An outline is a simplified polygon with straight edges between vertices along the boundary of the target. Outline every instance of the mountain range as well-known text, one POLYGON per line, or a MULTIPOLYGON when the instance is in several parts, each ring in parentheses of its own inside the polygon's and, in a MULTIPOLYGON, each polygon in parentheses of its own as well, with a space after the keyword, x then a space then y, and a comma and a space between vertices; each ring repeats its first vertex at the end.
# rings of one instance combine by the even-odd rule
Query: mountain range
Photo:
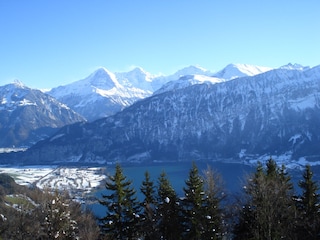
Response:
MULTIPOLYGON (((110 116, 90 122, 84 122, 67 125, 48 138, 39 142, 25 152, 0 155, 1 162, 17 162, 42 164, 55 163, 86 163, 127 162, 181 161, 194 160, 225 160, 242 161, 249 158, 258 158, 264 155, 287 155, 293 161, 302 157, 313 162, 320 154, 319 146, 320 142, 320 66, 310 68, 290 64, 279 68, 263 70, 256 68, 257 72, 242 77, 237 76, 233 77, 222 71, 218 74, 182 74, 175 80, 165 80, 162 90, 151 88, 153 82, 160 81, 164 77, 145 78, 143 90, 151 92, 150 96, 139 100, 110 116)), ((107 73, 113 77, 109 81, 109 90, 119 85, 123 86, 125 77, 121 78, 111 74, 104 69, 101 74, 107 73)), ((104 85, 103 81, 99 82, 104 85)))
MULTIPOLYGON (((134 103, 136 101, 152 95, 156 90, 162 86, 161 91, 166 91, 173 87, 176 88, 179 83, 182 87, 191 84, 201 83, 203 78, 210 79, 213 74, 209 71, 200 67, 194 66, 190 66, 179 70, 174 74, 167 76, 155 76, 138 67, 128 72, 117 73, 113 73, 104 68, 100 68, 84 79, 72 83, 67 85, 54 88, 45 94, 36 89, 29 88, 17 80, 15 83, 6 86, 0 87, 1 105, 1 110, 0 131, 3 137, 0 142, 0 147, 29 147, 38 141, 50 135, 60 127, 69 124, 80 121, 93 121, 103 117, 111 116, 134 103), (50 112, 53 108, 49 106, 53 103, 57 105, 55 108, 63 108, 68 109, 69 119, 60 111, 54 111, 50 112), (193 80, 183 81, 185 77, 193 78, 193 80), (21 96, 17 102, 15 96, 21 96), (31 122, 30 118, 35 118, 36 121, 31 122), (14 105, 16 110, 11 109, 14 105), (51 99, 48 105, 48 99, 51 99), (49 110, 43 110, 49 107, 49 110)), ((224 72, 232 76, 241 72, 260 73, 255 66, 237 64, 227 66, 224 72)))
POLYGON ((177 88, 177 84, 182 84, 181 87, 191 84, 202 83, 204 77, 210 80, 212 78, 219 78, 219 81, 224 81, 241 76, 250 76, 270 70, 270 68, 259 67, 250 65, 240 64, 230 64, 227 67, 215 74, 203 68, 196 66, 190 66, 179 70, 174 74, 166 76, 159 76, 153 75, 138 67, 128 72, 123 72, 113 73, 104 68, 100 68, 86 78, 64 86, 60 86, 53 89, 47 93, 55 98, 83 116, 89 121, 93 121, 103 117, 110 116, 139 100, 148 97, 161 88, 160 92, 171 89, 172 87, 177 88), (185 78, 193 78, 193 81, 185 81, 185 78), (180 82, 175 81, 180 79, 180 82))

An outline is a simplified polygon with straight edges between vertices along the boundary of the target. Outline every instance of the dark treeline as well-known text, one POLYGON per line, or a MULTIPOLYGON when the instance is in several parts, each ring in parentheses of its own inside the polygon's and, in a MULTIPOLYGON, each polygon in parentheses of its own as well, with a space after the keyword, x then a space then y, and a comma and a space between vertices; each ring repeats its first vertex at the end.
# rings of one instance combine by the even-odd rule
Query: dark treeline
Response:
POLYGON ((99 200, 100 204, 106 207, 104 217, 97 219, 89 212, 85 211, 79 203, 72 201, 66 193, 43 191, 32 189, 17 185, 12 178, 0 173, 0 239, 111 239, 168 239, 233 239, 237 240, 248 239, 264 239, 268 240, 285 239, 320 239, 320 210, 319 187, 313 176, 310 166, 306 166, 298 185, 301 193, 296 195, 291 179, 284 166, 279 167, 274 160, 270 159, 265 166, 259 164, 254 172, 246 177, 242 191, 234 196, 227 196, 222 185, 222 180, 219 174, 209 167, 201 173, 194 162, 183 187, 183 196, 178 196, 164 171, 154 181, 147 171, 139 189, 143 197, 138 201, 137 191, 133 186, 133 182, 125 176, 120 165, 116 166, 114 175, 108 176, 105 186, 106 190, 99 200))
POLYGON ((274 160, 269 159, 265 166, 258 164, 255 172, 247 177, 243 187, 243 191, 235 196, 225 196, 220 175, 216 172, 209 168, 202 173, 199 172, 195 162, 192 166, 183 188, 183 196, 179 197, 171 185, 166 173, 162 172, 155 183, 147 171, 139 189, 143 195, 143 200, 139 201, 132 183, 124 174, 120 165, 117 165, 114 175, 109 176, 105 186, 107 191, 98 201, 107 208, 105 216, 99 220, 102 236, 106 239, 210 239, 234 239, 238 240, 259 239, 273 240, 278 239, 320 239, 320 217, 319 186, 313 179, 313 175, 310 166, 306 166, 299 184, 302 194, 295 194, 291 178, 284 166, 279 167, 274 160))

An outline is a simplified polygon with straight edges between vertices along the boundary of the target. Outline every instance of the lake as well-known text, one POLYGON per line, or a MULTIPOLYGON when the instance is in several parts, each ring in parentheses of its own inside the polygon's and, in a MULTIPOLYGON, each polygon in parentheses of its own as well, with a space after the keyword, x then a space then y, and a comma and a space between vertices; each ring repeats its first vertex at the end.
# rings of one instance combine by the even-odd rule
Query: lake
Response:
MULTIPOLYGON (((163 171, 165 171, 174 189, 179 196, 183 196, 183 188, 185 185, 185 181, 188 177, 189 172, 192 166, 192 162, 175 162, 173 163, 159 163, 139 165, 140 164, 122 165, 121 166, 125 175, 128 179, 133 181, 133 186, 137 192, 137 196, 141 201, 142 195, 140 189, 141 184, 144 179, 144 174, 147 170, 150 174, 151 180, 153 180, 156 187, 158 184, 158 178, 163 171)), ((217 161, 215 162, 196 162, 200 174, 209 166, 221 176, 223 181, 223 190, 229 199, 232 199, 234 195, 240 194, 246 178, 249 174, 254 172, 256 168, 255 166, 251 166, 240 163, 226 163, 217 161)), ((295 192, 299 193, 300 189, 297 184, 302 178, 303 171, 300 169, 287 169, 291 177, 295 192)), ((94 204, 90 206, 96 216, 101 217, 105 215, 106 209, 99 204, 94 204)), ((320 185, 320 166, 312 166, 311 168, 314 174, 314 181, 317 181, 320 185)), ((113 175, 115 167, 113 166, 107 168, 107 174, 113 175)), ((106 191, 104 190, 95 193, 96 198, 101 198, 101 193, 106 191)))
MULTIPOLYGON (((144 176, 145 172, 148 171, 152 180, 154 181, 154 185, 158 186, 158 179, 161 173, 165 171, 171 184, 179 196, 183 196, 183 188, 185 185, 185 180, 188 178, 189 172, 192 166, 192 162, 175 162, 173 163, 157 163, 146 165, 121 165, 124 174, 129 180, 133 181, 133 186, 137 192, 137 196, 141 199, 142 195, 140 192, 140 187, 145 177, 144 176)), ((223 183, 223 191, 228 194, 232 194, 240 191, 244 182, 246 176, 254 171, 254 167, 238 163, 209 162, 196 162, 200 174, 209 167, 222 177, 223 183)), ((105 215, 106 209, 99 204, 90 205, 95 215, 101 217, 105 215)), ((115 167, 113 166, 107 168, 107 174, 113 175, 115 167)), ((95 194, 99 199, 104 191, 99 191, 95 194)))

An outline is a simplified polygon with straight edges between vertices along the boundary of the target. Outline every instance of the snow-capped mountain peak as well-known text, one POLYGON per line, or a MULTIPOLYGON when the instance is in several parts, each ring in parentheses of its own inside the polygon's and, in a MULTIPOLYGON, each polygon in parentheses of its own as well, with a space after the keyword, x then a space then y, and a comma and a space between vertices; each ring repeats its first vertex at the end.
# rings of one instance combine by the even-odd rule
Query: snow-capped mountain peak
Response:
POLYGON ((300 64, 296 63, 292 64, 293 63, 287 63, 289 64, 280 67, 280 69, 296 70, 298 70, 302 71, 306 70, 310 68, 309 66, 304 66, 300 64))
POLYGON ((229 80, 241 77, 252 76, 272 70, 272 68, 266 67, 257 66, 253 65, 245 64, 230 64, 225 67, 225 68, 218 72, 214 74, 214 77, 222 78, 226 80, 229 80))
POLYGON ((224 69, 220 71, 215 74, 201 67, 197 66, 190 66, 182 69, 178 71, 169 78, 170 81, 165 82, 155 93, 156 94, 162 93, 168 91, 175 89, 176 90, 182 88, 188 87, 188 86, 196 84, 209 83, 213 84, 222 82, 241 77, 245 77, 252 76, 272 70, 271 68, 266 67, 262 67, 245 64, 228 64, 224 69))
POLYGON ((123 79, 117 75, 104 68, 99 68, 86 78, 70 84, 53 89, 48 93, 56 98, 84 116, 90 121, 111 115, 136 101, 152 94, 149 92, 145 91, 142 87, 135 87, 135 83, 139 86, 139 84, 147 83, 143 77, 138 77, 145 74, 141 69, 136 69, 137 79, 131 80, 131 78, 126 78, 125 73, 123 79), (126 84, 125 80, 130 81, 126 84))
POLYGON ((127 72, 128 74, 137 75, 145 75, 149 77, 151 77, 151 74, 144 70, 143 68, 139 67, 135 67, 135 68, 128 72, 127 72))
POLYGON ((17 79, 16 78, 13 82, 13 83, 16 87, 23 88, 27 86, 21 81, 17 79))
POLYGON ((204 75, 192 74, 194 75, 186 75, 182 76, 177 80, 171 81, 165 84, 158 90, 154 93, 154 95, 170 91, 175 90, 176 90, 188 87, 192 85, 199 84, 207 83, 209 84, 213 84, 217 83, 224 82, 224 79, 213 77, 208 76, 204 75))
POLYGON ((87 78, 86 80, 88 83, 89 81, 92 86, 107 90, 108 89, 110 89, 114 87, 118 87, 120 85, 114 73, 113 73, 105 68, 102 67, 98 69, 87 78))
POLYGON ((174 75, 174 76, 179 77, 187 75, 195 75, 193 74, 200 75, 204 75, 208 76, 212 74, 211 72, 204 68, 196 65, 190 65, 190 66, 183 68, 177 71, 174 75))
POLYGON ((89 94, 96 90, 92 89, 112 90, 111 89, 121 86, 118 81, 114 74, 105 68, 99 68, 87 77, 83 79, 66 85, 51 89, 52 90, 48 93, 61 101, 64 96, 71 95, 85 96, 89 94))
POLYGON ((151 83, 154 77, 153 75, 148 72, 146 72, 143 68, 139 67, 135 67, 135 68, 131 70, 128 72, 119 72, 115 73, 116 76, 121 85, 122 85, 129 88, 136 88, 141 89, 145 91, 152 91, 152 88, 151 83))

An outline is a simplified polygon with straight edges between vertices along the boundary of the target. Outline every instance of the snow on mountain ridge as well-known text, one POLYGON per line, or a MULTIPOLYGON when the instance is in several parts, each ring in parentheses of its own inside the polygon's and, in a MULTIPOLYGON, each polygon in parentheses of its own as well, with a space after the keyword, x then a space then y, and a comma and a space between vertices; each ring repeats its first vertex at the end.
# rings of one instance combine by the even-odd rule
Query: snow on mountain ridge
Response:
POLYGON ((151 92, 132 86, 125 86, 118 82, 117 75, 104 68, 99 68, 87 77, 83 79, 64 86, 52 89, 49 93, 60 101, 66 104, 81 114, 90 121, 111 115, 130 105, 135 101, 151 95, 151 92))
POLYGON ((21 88, 26 87, 24 83, 18 79, 15 79, 13 82, 14 85, 21 88))
POLYGON ((76 95, 80 96, 89 95, 96 91, 95 89, 109 90, 116 87, 121 87, 114 74, 105 68, 99 68, 87 77, 83 79, 66 85, 51 89, 50 94, 58 99, 62 98, 67 95, 76 95))
POLYGON ((119 72, 115 73, 115 75, 122 86, 126 87, 131 88, 138 88, 147 91, 153 91, 151 84, 152 80, 156 77, 140 67, 137 67, 128 72, 119 72))
MULTIPOLYGON (((162 91, 164 89, 160 90, 160 89, 164 87, 166 84, 172 81, 180 81, 179 79, 184 76, 188 76, 195 75, 201 76, 200 75, 209 77, 213 75, 214 74, 210 71, 206 70, 206 69, 199 66, 190 65, 190 66, 183 68, 170 75, 164 76, 158 76, 153 79, 151 83, 152 87, 154 92, 158 91, 162 91)), ((181 87, 184 86, 182 83, 181 87)), ((178 83, 177 87, 179 85, 178 83)))
POLYGON ((182 76, 177 80, 171 81, 165 84, 158 90, 154 92, 154 95, 173 90, 175 90, 191 86, 191 85, 207 83, 213 84, 222 82, 226 81, 224 79, 201 75, 193 74, 195 75, 186 75, 182 76))
POLYGON ((54 133, 59 128, 65 125, 70 124, 84 120, 79 114, 73 111, 67 106, 49 95, 44 93, 39 90, 30 88, 16 81, 13 83, 0 87, 0 133, 1 137, 0 142, 0 147, 25 146, 30 146, 36 142, 54 133))
POLYGON ((230 64, 222 70, 214 74, 213 72, 199 66, 191 65, 181 69, 170 75, 164 76, 165 75, 157 76, 151 74, 140 67, 136 67, 128 72, 119 72, 113 73, 105 68, 101 67, 87 77, 83 79, 64 86, 52 89, 49 93, 60 101, 66 104, 84 116, 90 121, 105 116, 111 115, 121 110, 136 101, 152 95, 175 89, 184 88, 196 84, 209 83, 214 84, 240 77, 253 76, 271 70, 272 68, 255 66, 247 64, 230 64), (99 104, 99 108, 95 107, 99 104))
POLYGON ((209 76, 213 74, 212 72, 202 67, 196 65, 190 65, 190 66, 183 68, 174 73, 173 76, 178 77, 180 78, 181 76, 190 75, 202 75, 209 76))
POLYGON ((220 71, 215 74, 203 68, 194 66, 190 66, 179 71, 172 75, 175 79, 166 83, 158 90, 153 94, 158 94, 175 89, 187 87, 196 84, 201 84, 205 82, 214 84, 234 79, 239 77, 243 77, 252 76, 272 70, 272 68, 255 66, 246 64, 228 64, 224 69, 220 71), (199 72, 195 74, 184 74, 189 72, 199 72), (179 74, 181 77, 177 78, 179 74))
POLYGON ((253 65, 245 64, 230 64, 225 67, 225 68, 220 71, 219 71, 212 76, 216 77, 221 78, 228 80, 234 79, 235 78, 248 76, 252 76, 272 70, 272 68, 266 67, 257 66, 253 65))
POLYGON ((308 66, 304 66, 300 64, 296 63, 292 64, 293 63, 287 63, 289 64, 280 67, 280 69, 284 69, 295 70, 305 71, 304 70, 310 69, 310 67, 308 66))
POLYGON ((55 97, 60 98, 68 94, 86 95, 92 91, 91 86, 104 90, 108 90, 114 87, 119 88, 125 87, 123 88, 139 89, 145 91, 147 95, 159 89, 164 84, 171 81, 176 80, 183 76, 190 75, 200 75, 226 79, 227 80, 244 76, 252 76, 272 69, 271 68, 265 67, 261 67, 245 64, 229 64, 227 67, 215 74, 208 70, 199 66, 190 65, 177 71, 173 74, 166 76, 159 76, 153 75, 140 67, 137 67, 127 72, 119 72, 113 73, 105 68, 103 67, 99 68, 87 77, 84 79, 65 85, 54 88, 49 92, 55 97))
POLYGON ((18 107, 26 105, 36 105, 35 103, 25 98, 28 93, 28 92, 32 90, 26 86, 21 82, 19 80, 15 80, 13 83, 0 87, 0 110, 9 109, 11 110, 9 111, 13 111, 18 107))
POLYGON ((150 81, 152 80, 152 78, 156 77, 150 73, 146 71, 141 67, 136 67, 130 71, 126 72, 127 74, 136 75, 140 75, 138 74, 145 75, 147 80, 150 81))
POLYGON ((113 73, 105 68, 104 69, 103 67, 98 69, 87 78, 86 77, 86 81, 90 82, 91 85, 98 88, 105 89, 105 90, 110 89, 114 87, 120 87, 120 84, 117 79, 114 73, 113 73))

